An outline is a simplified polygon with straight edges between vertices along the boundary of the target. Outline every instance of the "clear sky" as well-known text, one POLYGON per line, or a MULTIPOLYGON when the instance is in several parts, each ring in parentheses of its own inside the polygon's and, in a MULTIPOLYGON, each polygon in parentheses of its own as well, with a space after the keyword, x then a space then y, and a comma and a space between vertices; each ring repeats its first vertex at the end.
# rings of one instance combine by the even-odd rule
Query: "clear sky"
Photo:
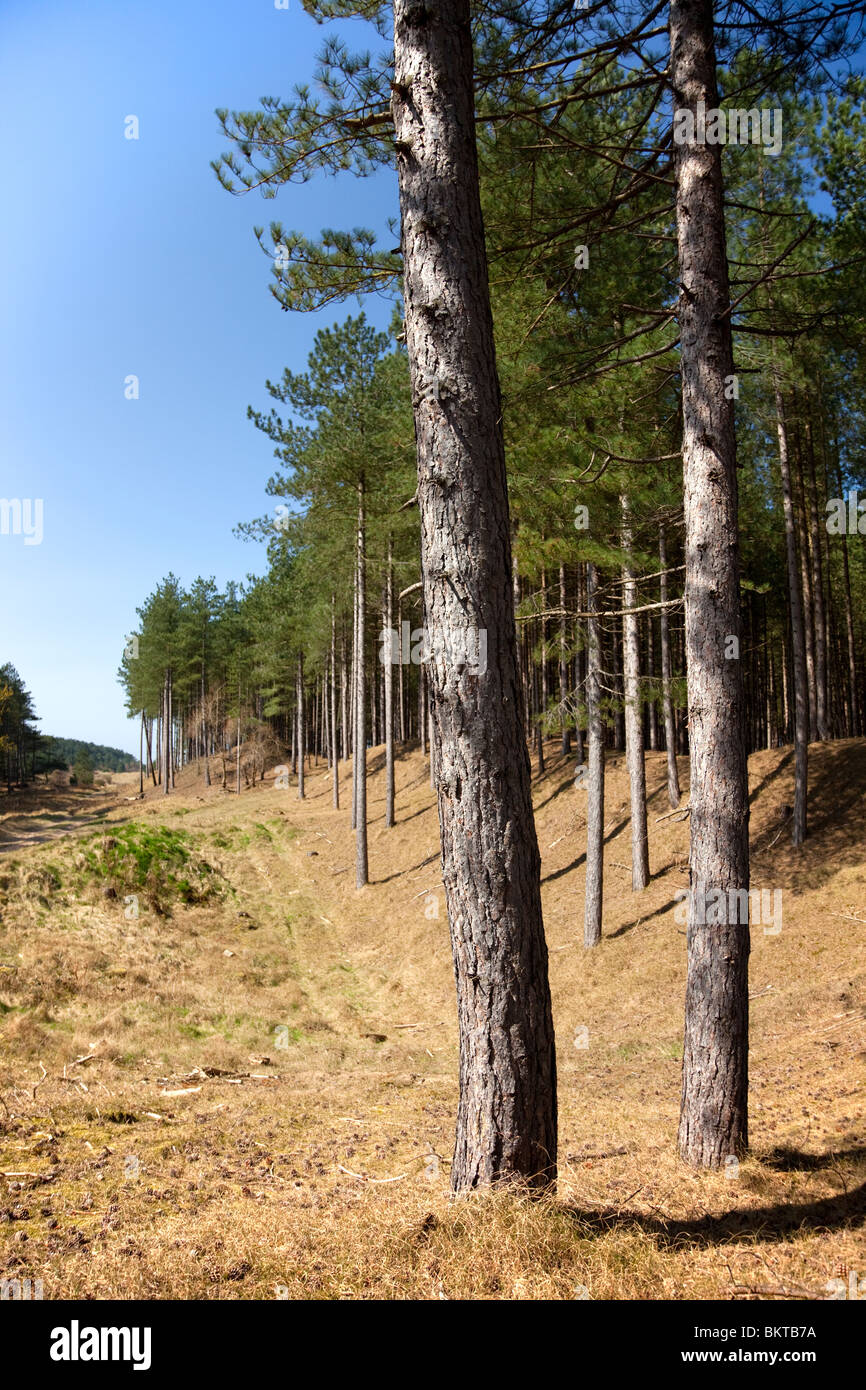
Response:
MULTIPOLYGON (((232 526, 272 507, 263 490, 273 464, 271 445, 246 419, 246 404, 267 405, 264 379, 304 366, 317 327, 359 310, 355 300, 318 315, 284 314, 268 291, 271 270, 251 231, 274 220, 314 236, 325 226, 366 225, 382 231, 397 209, 396 183, 386 174, 352 187, 324 176, 264 203, 257 193, 234 199, 220 187, 208 163, 226 149, 213 109, 253 109, 263 95, 287 97, 294 83, 311 77, 324 32, 291 0, 289 10, 277 10, 272 0, 147 0, 137 5, 95 0, 0 0, 0 133, 4 157, 4 207, 0 227, 0 497, 43 501, 43 540, 27 545, 23 534, 0 534, 0 663, 11 660, 33 694, 43 731, 138 751, 137 725, 127 720, 116 672, 126 635, 136 626, 136 607, 169 570, 188 585, 199 573, 224 583, 264 569, 263 549, 232 537, 232 526), (124 120, 137 115, 140 139, 126 140, 124 120), (139 377, 139 400, 124 398, 128 375, 139 377)), ((375 33, 355 24, 341 27, 359 48, 376 42, 375 33)), ((364 307, 378 326, 388 326, 389 308, 372 299, 364 307)))

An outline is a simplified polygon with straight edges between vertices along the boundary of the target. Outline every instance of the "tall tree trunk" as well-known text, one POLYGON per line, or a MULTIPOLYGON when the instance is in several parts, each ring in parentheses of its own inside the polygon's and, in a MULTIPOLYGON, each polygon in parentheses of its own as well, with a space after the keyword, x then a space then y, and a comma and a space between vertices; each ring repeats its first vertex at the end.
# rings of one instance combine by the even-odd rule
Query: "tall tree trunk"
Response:
MULTIPOLYGON (((547 621, 542 618, 540 624, 540 699, 539 706, 540 718, 539 722, 540 740, 540 770, 543 774, 544 768, 543 744, 545 734, 547 730, 547 715, 549 699, 548 667, 547 656, 547 621)), ((541 581, 541 603, 542 611, 546 611, 547 601, 546 570, 542 570, 541 581)))
POLYGON ((801 845, 806 835, 807 819, 808 748, 810 726, 810 715, 803 607, 797 552, 796 522, 788 446, 788 436, 779 374, 774 356, 772 365, 785 526, 790 618, 793 661, 794 707, 795 777, 794 810, 792 828, 792 842, 795 847, 801 845))
MULTIPOLYGON (((604 808, 605 774, 604 730, 601 712, 601 642, 599 619, 592 615, 587 622, 586 692, 588 761, 587 771, 587 838, 585 892, 584 943, 586 947, 596 946, 601 941, 604 864, 604 808)), ((594 565, 586 563, 586 596, 587 612, 594 615, 598 610, 598 574, 594 565)))
POLYGON ((163 697, 162 724, 162 774, 163 794, 167 796, 170 792, 171 780, 171 729, 169 707, 169 673, 167 669, 164 676, 163 697))
POLYGON ((297 752, 298 786, 297 795, 299 799, 305 799, 305 770, 306 732, 303 663, 302 653, 298 658, 296 669, 297 741, 297 752))
POLYGON ((451 1182, 456 1191, 516 1178, 541 1189, 555 1181, 557 1136, 555 1050, 540 891, 540 861, 534 825, 516 646, 506 472, 475 145, 470 0, 441 0, 435 7, 395 0, 395 75, 392 98, 400 191, 407 343, 412 379, 418 461, 424 607, 435 649, 429 662, 443 871, 456 979, 460 1040, 460 1095, 451 1182), (435 650, 436 636, 471 642, 476 662, 451 660, 435 650), (480 661, 482 635, 486 640, 486 660, 480 661))
POLYGON ((404 672, 403 630, 402 625, 402 605, 398 598, 397 617, 398 647, 399 660, 398 669, 398 696, 399 718, 399 736, 401 745, 405 745, 406 739, 404 672))
MULTIPOLYGON (((858 736, 861 731, 858 702, 858 690, 855 639, 848 548, 847 533, 842 532, 842 550, 848 666, 849 695, 850 707, 849 732, 851 736, 858 736)), ((843 481, 837 458, 836 469, 839 497, 844 499, 843 481)))
POLYGON ((543 776, 545 769, 542 719, 539 695, 539 671, 536 663, 531 662, 530 671, 533 713, 533 724, 536 747, 537 771, 539 777, 543 776))
POLYGON ((622 675, 621 642, 621 622, 614 618, 611 625, 611 683, 615 693, 614 698, 613 732, 614 748, 618 753, 625 750, 624 693, 622 675))
POLYGON ((339 770, 340 752, 337 735, 336 658, 336 637, 335 596, 332 594, 331 611, 331 674, 330 693, 331 743, 333 766, 333 802, 335 809, 339 809, 340 804, 339 793, 339 770))
MULTIPOLYGON (((724 912, 725 922, 708 922, 704 893, 749 889, 749 810, 742 669, 739 659, 725 659, 729 636, 740 637, 738 509, 734 404, 727 389, 733 374, 721 148, 694 138, 674 147, 682 385, 686 584, 685 593, 689 731, 691 754, 691 832, 685 1037, 679 1141, 680 1156, 691 1165, 716 1168, 747 1147, 749 924, 738 920, 741 890, 736 913, 724 912)), ((670 11, 670 75, 676 109, 689 109, 695 122, 699 100, 710 110, 718 109, 712 0, 672 0, 670 11)))
POLYGON ((386 651, 388 659, 385 664, 385 680, 384 703, 386 772, 385 817, 386 828, 393 826, 395 821, 394 714, 393 708, 394 664, 392 658, 396 654, 392 645, 393 613, 393 540, 389 533, 387 562, 385 620, 387 635, 386 651))
MULTIPOLYGON (((581 621, 576 618, 574 634, 575 644, 574 667, 574 689, 580 692, 583 688, 583 674, 585 667, 585 655, 581 640, 581 621)), ((584 762, 584 738, 581 723, 580 702, 578 699, 575 722, 575 749, 577 765, 582 766, 584 762)), ((585 611, 587 606, 583 603, 584 585, 583 571, 586 567, 578 564, 577 583, 577 611, 585 611)))
MULTIPOLYGON (((667 787, 670 806, 675 809, 679 806, 680 790, 676 752, 676 733, 673 713, 671 652, 669 619, 667 607, 660 608, 660 638, 662 685, 662 698, 667 764, 667 787)), ((664 524, 659 524, 660 598, 662 605, 666 605, 668 600, 668 587, 666 542, 664 524)))
POLYGON ((157 785, 157 778, 151 746, 152 734, 152 719, 148 718, 145 722, 145 743, 147 759, 147 768, 155 788, 157 785))
POLYGON ((425 670, 423 664, 419 666, 419 712, 418 710, 420 744, 422 757, 426 756, 427 742, 426 682, 425 670))
POLYGON ((347 761, 349 757, 348 708, 348 688, 346 655, 345 628, 343 620, 341 618, 341 645, 340 678, 341 724, 341 744, 343 761, 347 761))
POLYGON ((175 749, 176 733, 174 727, 173 682, 173 673, 170 668, 168 682, 168 754, 169 776, 171 790, 175 789, 175 749))
POLYGON ((237 732, 236 769, 236 793, 239 797, 241 789, 241 684, 239 677, 238 684, 238 699, 237 732))
POLYGON ((807 524, 802 452, 797 450, 799 467, 795 479, 798 484, 799 496, 794 503, 794 517, 798 540, 802 590, 803 628, 804 632, 809 718, 809 742, 816 741, 818 736, 817 713, 817 688, 813 600, 811 577, 809 533, 807 524))
POLYGON ((355 567, 353 589, 353 626, 350 699, 351 709, 352 777, 352 804, 351 827, 354 832, 357 828, 359 772, 358 739, 358 594, 359 571, 356 536, 355 567))
POLYGON ((829 737, 827 651, 827 626, 824 599, 823 570, 814 451, 811 422, 807 418, 805 424, 809 463, 809 509, 812 567, 812 585, 815 625, 816 725, 819 741, 827 741, 829 737))
POLYGON ((559 567, 559 603, 561 612, 559 638, 559 686, 561 737, 561 754, 566 757, 571 755, 571 733, 567 718, 566 704, 568 693, 567 625, 567 619, 565 615, 566 601, 566 576, 565 567, 563 563, 559 567))
POLYGON ((659 743, 658 705, 655 693, 655 650, 654 643, 655 639, 653 617, 651 613, 646 618, 646 666, 647 676, 650 687, 653 691, 653 696, 648 702, 648 744, 650 751, 658 751, 659 743))
POLYGON ((209 737, 205 699, 205 674, 203 665, 201 681, 202 703, 202 734, 204 765, 204 781, 206 787, 210 787, 211 783, 209 764, 209 756, 210 752, 209 737))
POLYGON ((637 586, 630 556, 633 544, 631 513, 628 497, 622 493, 620 500, 622 519, 622 543, 626 558, 623 568, 623 603, 625 726, 626 758, 629 775, 632 852, 632 891, 642 891, 649 884, 649 867, 643 722, 640 701, 640 645, 639 616, 627 610, 637 607, 637 586))
MULTIPOLYGON (((366 766, 365 660, 366 550, 365 483, 363 474, 358 483, 358 529, 357 533, 358 601, 356 748, 355 758, 357 767, 356 888, 363 887, 368 881, 367 801, 366 766)), ((375 671, 371 686, 375 685, 375 671)))

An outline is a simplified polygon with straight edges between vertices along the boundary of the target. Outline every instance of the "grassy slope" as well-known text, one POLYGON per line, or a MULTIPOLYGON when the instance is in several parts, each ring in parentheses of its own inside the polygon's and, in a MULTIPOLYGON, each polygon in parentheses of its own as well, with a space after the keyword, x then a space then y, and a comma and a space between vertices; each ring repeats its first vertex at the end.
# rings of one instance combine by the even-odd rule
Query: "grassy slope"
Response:
MULTIPOLYGON (((306 803, 269 783, 238 798, 185 777, 175 796, 115 807, 108 819, 135 819, 129 834, 139 849, 160 826, 182 831, 195 876, 204 860, 216 890, 201 903, 166 907, 182 868, 157 890, 141 889, 139 918, 125 916, 132 882, 100 831, 5 855, 0 864, 0 1171, 0 1274, 43 1279, 46 1297, 157 1297, 664 1298, 799 1295, 819 1298, 841 1265, 865 1271, 866 1158, 860 1101, 866 1031, 863 925, 866 907, 866 741, 812 749, 812 835, 801 856, 788 847, 783 808, 792 800, 790 751, 761 753, 751 759, 753 886, 784 889, 783 931, 752 930, 752 1154, 735 1175, 693 1173, 679 1165, 674 1149, 679 1093, 686 938, 674 918, 673 895, 686 881, 688 822, 654 819, 666 812, 663 757, 648 755, 652 884, 642 896, 630 893, 627 786, 622 758, 609 770, 605 941, 589 956, 582 948, 584 797, 551 744, 547 774, 534 782, 560 1067, 561 1181, 555 1203, 500 1197, 449 1201, 448 1168, 456 1102, 456 1037, 450 952, 438 864, 438 825, 425 765, 415 752, 398 763, 398 826, 385 832, 381 749, 370 754, 370 886, 356 893, 348 813, 332 811, 327 773, 313 768, 306 803)), ((114 781, 128 795, 137 777, 114 781)))

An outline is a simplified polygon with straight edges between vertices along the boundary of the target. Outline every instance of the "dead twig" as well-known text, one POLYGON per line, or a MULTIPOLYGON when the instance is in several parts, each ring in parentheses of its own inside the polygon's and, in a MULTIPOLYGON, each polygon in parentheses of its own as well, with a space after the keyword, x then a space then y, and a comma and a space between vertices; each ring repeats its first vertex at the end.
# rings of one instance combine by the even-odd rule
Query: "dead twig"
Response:
POLYGON ((688 805, 683 811, 679 808, 655 819, 653 823, 657 824, 669 819, 674 818, 680 820, 684 820, 690 813, 691 808, 688 805))

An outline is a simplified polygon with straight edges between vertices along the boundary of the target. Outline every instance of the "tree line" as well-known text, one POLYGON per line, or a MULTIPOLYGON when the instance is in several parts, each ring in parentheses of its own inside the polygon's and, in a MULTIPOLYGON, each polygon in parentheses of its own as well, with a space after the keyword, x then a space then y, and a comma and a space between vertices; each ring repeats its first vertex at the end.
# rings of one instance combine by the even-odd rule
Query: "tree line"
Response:
POLYGON ((37 726, 39 722, 32 696, 15 667, 9 662, 0 667, 0 769, 9 791, 15 785, 24 786, 37 776, 55 770, 81 768, 86 781, 88 770, 91 782, 94 769, 106 771, 133 771, 137 765, 133 756, 118 749, 80 740, 59 738, 41 733, 37 726))
POLYGON ((269 572, 221 595, 200 578, 187 593, 170 575, 140 609, 140 630, 120 669, 131 711, 140 712, 150 776, 169 793, 176 767, 193 759, 221 764, 223 786, 263 774, 269 738, 302 797, 308 757, 327 759, 339 806, 342 761, 352 758, 351 815, 357 838, 356 885, 367 882, 366 749, 385 745, 387 826, 395 822, 394 759, 408 742, 428 750, 438 805, 462 1044, 454 1188, 518 1177, 543 1188, 556 1177, 556 1069, 530 783, 554 749, 575 759, 575 782, 588 799, 583 941, 595 949, 602 938, 605 753, 623 749, 629 772, 634 892, 649 884, 645 751, 665 751, 670 807, 681 802, 676 753, 691 758, 688 958, 680 1152, 688 1163, 716 1168, 748 1146, 748 918, 706 920, 707 887, 738 902, 749 889, 747 754, 756 749, 795 745, 794 846, 808 835, 808 743, 863 735, 866 716, 863 413, 864 81, 845 66, 858 43, 859 7, 846 4, 717 5, 701 0, 647 7, 596 3, 350 5, 310 0, 315 17, 365 16, 394 42, 360 54, 329 38, 311 87, 251 112, 218 113, 231 149, 214 166, 226 189, 275 196, 283 185, 325 173, 395 168, 401 207, 400 247, 383 249, 371 231, 325 232, 317 243, 276 223, 257 233, 281 308, 299 312, 374 291, 396 297, 391 334, 375 333, 362 314, 317 334, 306 372, 267 382, 272 408, 248 413, 279 461, 266 486, 275 510, 240 530, 267 543, 269 572), (723 142, 721 127, 748 132, 748 142, 723 142))

